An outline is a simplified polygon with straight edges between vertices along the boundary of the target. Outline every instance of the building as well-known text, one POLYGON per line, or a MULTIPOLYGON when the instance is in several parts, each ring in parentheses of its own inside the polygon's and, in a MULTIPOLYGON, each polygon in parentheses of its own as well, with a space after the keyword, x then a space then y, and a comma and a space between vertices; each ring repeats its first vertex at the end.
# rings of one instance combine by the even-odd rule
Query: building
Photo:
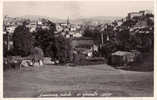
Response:
POLYGON ((8 26, 10 27, 6 27, 6 30, 7 32, 12 34, 13 33, 14 33, 16 27, 14 26, 8 26))
POLYGON ((77 37, 76 38, 82 37, 82 34, 78 32, 74 34, 73 33, 73 37, 77 37))
POLYGON ((144 15, 144 13, 142 12, 130 12, 132 13, 128 13, 128 18, 131 19, 135 17, 139 17, 144 15))
POLYGON ((148 10, 141 10, 143 11, 135 12, 128 13, 128 18, 131 19, 135 17, 140 17, 148 14, 152 14, 152 11, 148 10))
POLYGON ((138 12, 145 14, 143 15, 152 14, 152 11, 148 10, 142 10, 144 11, 140 11, 138 12))
POLYGON ((123 51, 117 51, 113 53, 112 52, 111 59, 111 64, 116 65, 126 65, 130 63, 137 62, 135 61, 139 60, 140 56, 141 58, 141 53, 138 51, 132 50, 131 52, 123 51))
POLYGON ((70 47, 72 47, 68 50, 70 50, 70 59, 73 59, 74 58, 74 54, 76 58, 77 55, 77 57, 81 57, 80 56, 84 58, 89 56, 92 57, 93 49, 94 42, 93 39, 85 37, 82 37, 78 38, 72 38, 70 41, 70 47))
POLYGON ((121 26, 123 24, 123 20, 118 20, 117 22, 117 26, 121 26))
POLYGON ((60 25, 62 24, 57 23, 56 26, 56 32, 61 32, 63 29, 64 28, 60 25))
POLYGON ((93 45, 94 43, 93 39, 85 37, 82 37, 78 38, 74 38, 71 40, 71 44, 72 48, 76 48, 83 47, 90 49, 93 45))

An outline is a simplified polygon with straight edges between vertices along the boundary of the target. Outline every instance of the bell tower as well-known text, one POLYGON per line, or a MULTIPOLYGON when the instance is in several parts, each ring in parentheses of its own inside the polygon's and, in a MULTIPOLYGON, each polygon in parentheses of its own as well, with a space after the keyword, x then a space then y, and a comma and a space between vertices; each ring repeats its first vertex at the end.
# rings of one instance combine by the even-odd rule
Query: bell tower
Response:
POLYGON ((70 20, 68 15, 67 24, 68 26, 70 24, 70 20))

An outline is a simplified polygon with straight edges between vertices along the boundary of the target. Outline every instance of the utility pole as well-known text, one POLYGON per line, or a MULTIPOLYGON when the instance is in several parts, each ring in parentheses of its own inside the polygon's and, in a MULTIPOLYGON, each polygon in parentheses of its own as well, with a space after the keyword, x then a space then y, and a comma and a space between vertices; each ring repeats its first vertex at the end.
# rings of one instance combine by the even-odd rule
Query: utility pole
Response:
POLYGON ((104 43, 103 36, 103 32, 101 32, 101 34, 102 46, 104 43))
POLYGON ((101 45, 103 45, 104 41, 103 37, 104 33, 104 27, 102 26, 100 26, 101 38, 101 45))
POLYGON ((100 50, 101 56, 103 56, 103 51, 102 50, 104 42, 104 37, 103 39, 104 35, 104 27, 101 27, 101 41, 100 48, 101 52, 100 50))

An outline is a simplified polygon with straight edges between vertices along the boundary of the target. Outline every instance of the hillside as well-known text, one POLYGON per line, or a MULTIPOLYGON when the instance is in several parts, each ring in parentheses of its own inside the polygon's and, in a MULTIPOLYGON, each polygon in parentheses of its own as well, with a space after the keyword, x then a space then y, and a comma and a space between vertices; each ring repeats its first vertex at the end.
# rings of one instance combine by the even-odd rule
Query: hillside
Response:
MULTIPOLYGON (((85 18, 80 18, 74 19, 70 19, 70 23, 75 24, 86 24, 101 23, 99 24, 106 23, 110 23, 115 20, 122 18, 120 17, 105 16, 95 16, 97 17, 85 18)), ((28 15, 24 16, 14 18, 12 17, 7 17, 7 21, 6 19, 7 22, 8 20, 11 21, 16 21, 14 20, 18 21, 21 21, 25 19, 28 19, 32 21, 36 21, 44 18, 49 20, 55 23, 62 23, 66 22, 67 19, 62 19, 55 17, 40 16, 34 15, 28 15)))
POLYGON ((121 19, 121 17, 105 16, 98 16, 94 17, 86 18, 81 18, 73 20, 72 19, 72 23, 75 23, 79 24, 77 23, 82 24, 89 24, 96 23, 96 22, 101 24, 106 23, 110 23, 115 20, 121 19))

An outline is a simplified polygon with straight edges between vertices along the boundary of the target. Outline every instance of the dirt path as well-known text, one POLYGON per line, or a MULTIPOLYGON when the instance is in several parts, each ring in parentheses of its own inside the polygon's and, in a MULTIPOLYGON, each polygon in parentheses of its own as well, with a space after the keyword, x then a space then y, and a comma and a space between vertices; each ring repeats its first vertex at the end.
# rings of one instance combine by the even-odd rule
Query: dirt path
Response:
POLYGON ((111 67, 107 65, 103 64, 104 65, 84 66, 71 67, 65 66, 54 66, 56 65, 42 67, 37 71, 22 71, 24 72, 10 71, 4 72, 4 97, 34 97, 38 96, 42 93, 44 93, 54 91, 86 91, 90 90, 99 91, 103 91, 112 93, 111 97, 112 96, 153 96, 153 72, 135 72, 118 70, 111 67))

